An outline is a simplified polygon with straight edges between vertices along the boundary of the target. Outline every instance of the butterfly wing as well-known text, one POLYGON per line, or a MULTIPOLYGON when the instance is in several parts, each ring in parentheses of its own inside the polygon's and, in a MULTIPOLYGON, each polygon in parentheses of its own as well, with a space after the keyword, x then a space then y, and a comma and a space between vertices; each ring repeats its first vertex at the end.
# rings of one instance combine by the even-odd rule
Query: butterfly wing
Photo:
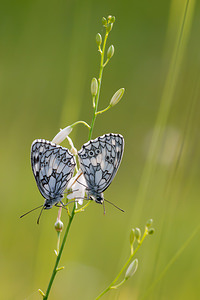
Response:
POLYGON ((99 137, 84 144, 80 151, 78 152, 80 167, 85 177, 89 192, 94 193, 97 195, 101 193, 106 190, 111 183, 115 176, 119 167, 123 155, 124 147, 124 139, 122 135, 110 133, 99 137))
POLYGON ((34 176, 39 190, 44 198, 48 200, 58 199, 62 198, 62 194, 66 188, 69 181, 73 175, 75 166, 75 160, 73 156, 68 149, 55 144, 49 141, 42 139, 37 139, 32 143, 31 150, 31 163, 34 176))

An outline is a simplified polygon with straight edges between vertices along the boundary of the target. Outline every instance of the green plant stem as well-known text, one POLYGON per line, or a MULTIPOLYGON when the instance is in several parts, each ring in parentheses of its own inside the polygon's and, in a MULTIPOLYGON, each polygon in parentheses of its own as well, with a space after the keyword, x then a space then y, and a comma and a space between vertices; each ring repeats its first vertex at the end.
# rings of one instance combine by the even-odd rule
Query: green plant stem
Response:
POLYGON ((89 135, 88 139, 90 140, 91 139, 94 126, 96 117, 97 116, 96 113, 97 112, 99 99, 100 93, 101 84, 102 80, 103 70, 105 66, 104 65, 104 58, 106 42, 108 37, 109 32, 106 32, 104 40, 101 54, 100 69, 98 81, 98 88, 96 98, 94 109, 93 116, 90 128, 89 135))
POLYGON ((78 124, 83 124, 90 129, 90 126, 86 123, 88 122, 83 121, 79 120, 81 121, 78 121, 72 124, 71 127, 73 127, 78 124))
POLYGON ((65 232, 61 246, 55 264, 49 283, 46 293, 43 297, 43 300, 49 299, 48 298, 49 294, 54 280, 57 273, 59 269, 58 270, 58 265, 60 261, 61 256, 66 242, 70 227, 74 217, 75 213, 75 204, 74 206, 71 215, 69 217, 69 221, 65 232))
POLYGON ((123 279, 119 284, 115 285, 115 284, 121 275, 128 266, 134 256, 137 252, 141 246, 145 238, 148 234, 148 229, 149 228, 145 227, 145 230, 143 235, 140 241, 139 242, 137 247, 132 254, 131 254, 126 262, 116 277, 106 289, 94 300, 97 300, 101 298, 101 297, 111 289, 115 289, 122 285, 126 280, 126 278, 123 279))
POLYGON ((99 114, 101 114, 105 112, 111 108, 111 105, 108 106, 108 107, 100 111, 98 111, 96 112, 96 116, 99 114))

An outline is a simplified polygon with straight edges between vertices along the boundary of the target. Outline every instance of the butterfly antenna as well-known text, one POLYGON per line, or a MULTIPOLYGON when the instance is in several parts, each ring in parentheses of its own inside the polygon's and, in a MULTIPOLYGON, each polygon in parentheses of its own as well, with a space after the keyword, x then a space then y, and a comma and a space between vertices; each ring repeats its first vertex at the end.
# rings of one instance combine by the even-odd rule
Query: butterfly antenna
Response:
POLYGON ((106 214, 105 205, 104 201, 103 200, 103 204, 104 216, 106 214))
POLYGON ((112 205, 119 210, 123 212, 125 212, 125 211, 117 206, 113 203, 105 199, 103 200, 112 205))
MULTIPOLYGON (((39 215, 37 221, 38 226, 39 225, 39 221, 44 208, 44 205, 42 205, 42 208, 39 215)), ((41 206, 40 205, 40 207, 41 207, 41 206)))
POLYGON ((38 209, 39 208, 44 206, 42 205, 39 206, 31 210, 20 216, 20 218, 24 217, 25 216, 33 211, 38 209))

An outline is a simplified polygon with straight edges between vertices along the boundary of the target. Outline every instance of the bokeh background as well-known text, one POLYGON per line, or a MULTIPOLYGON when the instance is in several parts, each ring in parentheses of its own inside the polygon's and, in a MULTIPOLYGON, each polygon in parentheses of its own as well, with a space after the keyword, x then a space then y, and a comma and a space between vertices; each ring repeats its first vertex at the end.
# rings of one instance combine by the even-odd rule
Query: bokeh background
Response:
MULTIPOLYGON (((92 116, 90 85, 92 77, 98 77, 99 61, 95 38, 97 32, 103 33, 102 16, 114 15, 116 20, 107 45, 114 44, 116 52, 104 72, 99 109, 105 108, 115 91, 123 86, 126 91, 122 101, 112 109, 97 118, 93 137, 111 132, 123 134, 126 142, 123 160, 116 178, 105 193, 105 197, 124 209, 124 214, 107 204, 105 217, 101 205, 92 203, 85 212, 75 217, 61 261, 65 269, 57 275, 49 299, 94 299, 114 278, 130 254, 129 238, 130 228, 139 227, 143 231, 146 220, 154 218, 155 235, 147 238, 137 255, 139 266, 136 274, 117 291, 110 291, 103 299, 191 299, 200 299, 200 242, 199 225, 200 199, 200 100, 200 2, 192 0, 112 1, 23 0, 0 1, 0 56, 1 142, 0 171, 1 198, 0 221, 1 234, 0 251, 0 299, 42 299, 37 291, 40 287, 45 293, 54 264, 57 237, 54 227, 58 208, 43 212, 39 227, 36 223, 39 212, 35 212, 19 220, 19 215, 43 203, 43 199, 36 186, 30 166, 30 145, 35 138, 52 139, 60 129, 80 119, 90 123, 92 116)), ((87 141, 88 133, 86 126, 78 125, 70 135, 78 149, 87 141)), ((64 211, 61 219, 67 226, 67 217, 64 211)))

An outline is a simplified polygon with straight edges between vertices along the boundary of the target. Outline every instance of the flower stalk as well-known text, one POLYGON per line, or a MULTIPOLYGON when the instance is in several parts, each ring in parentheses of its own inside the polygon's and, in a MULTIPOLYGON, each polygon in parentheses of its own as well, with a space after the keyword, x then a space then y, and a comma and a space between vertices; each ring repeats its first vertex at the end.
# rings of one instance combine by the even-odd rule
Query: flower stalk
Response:
MULTIPOLYGON (((130 242, 131 248, 131 252, 129 257, 124 265, 118 274, 115 278, 110 284, 95 300, 98 300, 110 290, 112 289, 116 289, 122 285, 124 283, 136 272, 138 265, 138 261, 137 259, 135 260, 131 263, 131 262, 133 258, 140 248, 146 237, 147 236, 151 233, 148 232, 152 230, 151 228, 150 230, 146 224, 145 228, 144 233, 141 239, 136 241, 138 242, 137 246, 135 250, 133 250, 133 244, 135 239, 133 237, 133 231, 134 233, 135 236, 135 229, 134 232, 132 229, 131 234, 130 242), (120 283, 116 284, 116 283, 120 277, 127 267, 129 267, 128 268, 125 274, 124 278, 120 283)), ((137 229, 136 232, 138 229, 137 227, 137 229)))
POLYGON ((59 268, 58 267, 62 254, 64 247, 65 244, 68 236, 69 230, 71 226, 75 213, 75 203, 71 214, 69 217, 69 221, 66 229, 64 235, 59 252, 57 256, 57 257, 53 271, 49 283, 46 293, 43 297, 43 300, 47 300, 53 283, 54 279, 56 275, 59 270, 63 269, 63 267, 59 268))

